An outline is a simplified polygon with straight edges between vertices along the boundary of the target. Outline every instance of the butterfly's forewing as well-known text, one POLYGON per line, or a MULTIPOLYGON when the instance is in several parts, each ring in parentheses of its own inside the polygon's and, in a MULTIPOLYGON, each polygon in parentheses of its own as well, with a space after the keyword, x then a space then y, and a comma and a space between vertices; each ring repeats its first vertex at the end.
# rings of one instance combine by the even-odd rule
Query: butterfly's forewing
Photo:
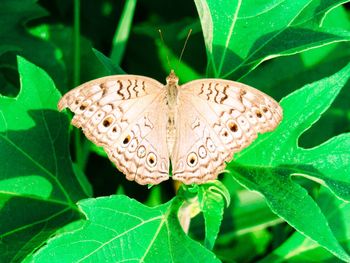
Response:
POLYGON ((161 83, 147 77, 131 75, 121 75, 101 78, 85 83, 65 94, 58 104, 60 110, 67 107, 75 114, 71 123, 77 127, 81 127, 87 138, 99 146, 103 147, 111 160, 116 164, 117 168, 123 172, 129 180, 134 180, 140 184, 157 184, 169 178, 169 158, 166 141, 166 92, 161 83))
POLYGON ((179 127, 174 148, 171 158, 173 169, 173 178, 187 184, 192 183, 202 183, 216 178, 218 174, 224 169, 225 163, 231 160, 234 153, 239 151, 251 144, 258 134, 274 130, 282 118, 282 109, 277 102, 267 95, 258 90, 241 83, 218 79, 202 79, 190 82, 179 87, 178 99, 179 103, 177 120, 179 127))

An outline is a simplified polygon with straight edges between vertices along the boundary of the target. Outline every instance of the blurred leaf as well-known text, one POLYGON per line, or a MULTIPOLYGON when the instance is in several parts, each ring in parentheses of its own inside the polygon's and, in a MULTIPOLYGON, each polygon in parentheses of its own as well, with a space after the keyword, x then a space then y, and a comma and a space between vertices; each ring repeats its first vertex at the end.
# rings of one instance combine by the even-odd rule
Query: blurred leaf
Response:
POLYGON ((161 195, 162 197, 161 186, 159 185, 155 185, 157 186, 151 186, 153 187, 149 189, 149 195, 147 199, 144 203, 146 205, 152 207, 157 205, 161 205, 161 199, 162 201, 161 195))
POLYGON ((93 48, 94 49, 92 49, 95 55, 103 66, 104 66, 107 71, 109 75, 124 74, 126 74, 122 69, 109 58, 99 51, 93 48))
POLYGON ((89 143, 88 141, 90 148, 90 150, 100 156, 106 158, 108 158, 108 156, 106 152, 104 151, 103 147, 100 147, 94 144, 95 143, 89 143))
MULTIPOLYGON (((283 220, 273 213, 266 203, 265 199, 258 193, 242 188, 231 176, 227 175, 222 182, 230 191, 232 200, 230 206, 224 210, 223 219, 220 228, 220 232, 215 243, 214 252, 223 262, 255 262, 253 259, 264 255, 271 245, 271 242, 274 238, 271 231, 274 227, 284 222, 283 220)), ((191 232, 196 236, 201 236, 204 227, 204 221, 191 221, 191 232)))
POLYGON ((36 39, 30 36, 26 31, 24 24, 30 20, 43 16, 47 14, 45 10, 40 7, 36 4, 36 0, 24 0, 20 3, 15 1, 3 0, 2 3, 2 7, 0 11, 1 22, 0 31, 0 35, 2 40, 0 44, 0 55, 6 52, 11 51, 17 51, 22 50, 21 44, 22 40, 26 45, 27 40, 32 41, 36 41, 36 39))
POLYGON ((348 133, 333 138, 320 146, 310 149, 303 149, 297 146, 297 141, 300 135, 319 119, 321 114, 326 110, 347 81, 350 76, 350 64, 341 71, 330 77, 311 84, 293 93, 280 102, 284 110, 284 119, 274 132, 261 135, 251 146, 236 155, 236 161, 230 163, 229 168, 237 181, 251 190, 257 191, 264 195, 271 209, 300 232, 317 242, 338 257, 344 260, 350 260, 350 258, 338 243, 330 229, 326 219, 320 209, 308 194, 305 189, 291 180, 289 175, 302 176, 315 181, 329 188, 335 195, 345 200, 350 200, 350 181, 348 176, 350 165, 350 138, 348 133))
MULTIPOLYGON (((39 37, 40 37, 55 44, 55 45, 62 55, 62 60, 64 63, 67 73, 67 86, 59 87, 59 88, 62 93, 66 92, 74 87, 73 74, 74 76, 74 65, 73 61, 74 53, 73 37, 74 33, 72 28, 61 24, 55 25, 42 24, 32 28, 31 32, 39 37)), ((95 78, 101 77, 110 74, 96 57, 92 50, 90 42, 82 36, 80 38, 80 61, 81 59, 80 73, 81 83, 88 81, 95 78)))
POLYGON ((183 61, 179 61, 179 58, 174 55, 172 51, 168 48, 159 40, 157 42, 159 59, 162 64, 163 68, 168 69, 170 74, 170 70, 174 69, 176 73, 177 74, 181 74, 181 81, 182 83, 201 78, 201 75, 198 73, 183 61), (170 69, 169 69, 169 66, 172 68, 170 69))
POLYGON ((221 246, 216 244, 214 252, 223 262, 257 262, 257 259, 264 255, 264 252, 270 248, 273 238, 269 230, 261 229, 263 230, 258 229, 253 232, 245 234, 236 238, 232 243, 228 243, 226 247, 221 246))
POLYGON ((188 238, 182 230, 178 222, 176 213, 173 210, 174 201, 152 208, 147 207, 140 203, 125 196, 112 196, 103 198, 83 200, 77 203, 86 216, 87 220, 84 226, 80 229, 73 232, 64 233, 53 238, 41 249, 33 255, 31 262, 46 262, 49 257, 51 262, 70 262, 74 261, 85 262, 133 261, 140 262, 219 262, 215 255, 203 247, 198 243, 188 238), (125 247, 129 247, 126 251, 125 247))
POLYGON ((200 17, 206 45, 208 60, 208 75, 215 77, 232 78, 238 79, 247 74, 265 60, 275 57, 289 55, 301 52, 305 50, 341 41, 348 41, 350 37, 350 32, 342 29, 319 27, 329 10, 345 2, 341 0, 333 1, 306 0, 294 1, 290 0, 258 1, 249 0, 245 1, 237 0, 233 1, 195 0, 198 12, 200 17))
POLYGON ((77 179, 82 187, 83 190, 86 196, 91 197, 93 196, 93 190, 91 185, 83 171, 80 168, 77 164, 73 163, 73 169, 77 179))
POLYGON ((0 165, 0 262, 18 261, 32 251, 48 238, 56 229, 71 221, 80 217, 74 202, 86 196, 75 176, 70 158, 68 146, 68 121, 67 116, 56 111, 57 103, 60 96, 52 81, 44 71, 19 56, 18 61, 19 72, 21 77, 21 90, 16 98, 0 97, 0 165))
POLYGON ((120 19, 115 34, 113 38, 111 55, 110 57, 114 64, 119 65, 120 65, 122 59, 125 51, 125 49, 130 32, 133 18, 135 10, 137 0, 126 0, 125 2, 123 11, 120 19))
MULTIPOLYGON (((315 257, 320 262, 342 262, 336 259, 332 254, 320 246, 315 242, 299 233, 300 232, 295 232, 292 236, 265 258, 259 262, 277 262, 314 262, 315 257)), ((316 200, 326 217, 335 236, 346 246, 349 251, 350 248, 350 225, 346 223, 350 217, 350 204, 335 198, 329 191, 322 189, 320 195, 316 200)))
POLYGON ((125 65, 129 68, 130 72, 143 75, 149 76, 164 82, 165 75, 169 74, 170 69, 174 69, 179 77, 181 83, 198 78, 204 74, 202 74, 206 59, 205 53, 205 49, 203 45, 203 37, 200 31, 200 25, 197 19, 187 17, 172 23, 164 23, 160 17, 152 17, 149 21, 135 25, 128 46, 128 59, 124 61, 125 65), (192 26, 195 27, 184 52, 181 62, 179 64, 179 57, 187 35, 192 26), (164 43, 161 41, 158 29, 161 29, 164 41, 164 43), (170 65, 168 64, 167 56, 169 57, 170 65), (142 42, 142 48, 139 47, 142 42), (193 33, 195 29, 197 33, 193 33))
POLYGON ((247 190, 242 190, 237 192, 237 200, 233 200, 228 208, 224 212, 224 218, 222 223, 220 237, 217 241, 222 244, 228 243, 231 240, 238 236, 242 235, 279 224, 283 222, 277 215, 273 213, 266 203, 265 199, 260 195, 255 192, 247 190))
POLYGON ((8 68, 10 63, 11 67, 16 67, 15 53, 32 61, 36 64, 48 71, 59 87, 65 86, 65 78, 64 69, 61 61, 62 55, 51 43, 33 36, 29 33, 26 27, 27 22, 40 17, 47 15, 46 11, 38 5, 36 4, 37 0, 23 0, 21 1, 1 0, 0 17, 0 66, 8 68), (7 52, 7 56, 2 56, 7 52))

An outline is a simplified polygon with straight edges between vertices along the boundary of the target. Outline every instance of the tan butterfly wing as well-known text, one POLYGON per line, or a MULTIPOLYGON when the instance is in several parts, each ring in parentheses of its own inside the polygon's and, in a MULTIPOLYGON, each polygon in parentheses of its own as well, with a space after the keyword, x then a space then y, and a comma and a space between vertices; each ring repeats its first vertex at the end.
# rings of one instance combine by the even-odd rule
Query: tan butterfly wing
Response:
POLYGON ((195 183, 204 183, 209 180, 216 179, 218 174, 223 171, 226 162, 230 161, 235 153, 248 146, 257 137, 258 133, 263 133, 275 129, 282 119, 282 109, 277 102, 267 95, 249 86, 236 82, 218 79, 202 79, 193 81, 179 87, 177 115, 178 125, 176 140, 171 160, 173 169, 173 179, 180 180, 186 184, 195 183))
POLYGON ((112 162, 125 174, 127 179, 134 180, 140 184, 157 184, 169 178, 169 158, 166 139, 166 125, 167 121, 166 108, 166 92, 162 84, 150 78, 133 75, 117 75, 97 79, 86 83, 72 90, 63 96, 58 105, 59 111, 67 107, 75 114, 71 123, 82 130, 87 138, 99 146, 103 147, 112 162))

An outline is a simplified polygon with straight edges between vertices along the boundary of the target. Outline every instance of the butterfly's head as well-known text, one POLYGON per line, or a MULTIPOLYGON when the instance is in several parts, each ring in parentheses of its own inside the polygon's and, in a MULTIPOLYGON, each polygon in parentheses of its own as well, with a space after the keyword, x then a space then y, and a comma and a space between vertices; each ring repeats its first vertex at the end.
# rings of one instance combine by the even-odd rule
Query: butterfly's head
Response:
POLYGON ((178 77, 175 73, 174 70, 171 70, 170 74, 168 75, 166 79, 167 85, 178 85, 179 78, 178 77))

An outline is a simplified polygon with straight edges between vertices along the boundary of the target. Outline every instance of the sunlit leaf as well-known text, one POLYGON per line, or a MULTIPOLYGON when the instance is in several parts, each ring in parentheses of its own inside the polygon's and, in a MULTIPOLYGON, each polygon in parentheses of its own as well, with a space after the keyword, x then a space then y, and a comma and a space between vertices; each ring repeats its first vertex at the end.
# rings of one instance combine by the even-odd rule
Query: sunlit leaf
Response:
POLYGON ((172 209, 173 204, 176 200, 167 203, 153 208, 147 207, 125 196, 120 195, 102 198, 85 200, 78 203, 79 207, 86 216, 87 220, 83 227, 75 231, 61 234, 53 238, 27 262, 46 262, 49 257, 52 262, 127 262, 219 262, 215 255, 196 242, 186 236, 178 222, 176 213, 172 209))
POLYGON ((66 115, 57 112, 56 107, 60 95, 52 81, 44 71, 19 56, 18 61, 21 80, 21 90, 16 98, 0 97, 0 222, 0 262, 18 261, 46 240, 52 233, 65 224, 81 216, 75 205, 75 201, 85 197, 83 190, 75 176, 68 148, 68 119, 66 115))
POLYGON ((320 27, 324 18, 329 11, 344 2, 340 0, 336 1, 300 0, 301 1, 285 0, 262 1, 244 0, 225 1, 205 0, 195 0, 196 5, 201 21, 208 57, 208 76, 238 79, 247 74, 263 61, 275 57, 293 54, 309 49, 337 42, 350 40, 350 34, 347 30, 332 28, 320 27))
POLYGON ((349 257, 338 243, 329 227, 326 219, 317 205, 304 188, 291 180, 290 175, 306 177, 329 188, 339 198, 350 201, 350 180, 348 176, 350 167, 350 138, 348 133, 333 138, 321 145, 310 149, 299 148, 297 143, 299 136, 320 118, 321 114, 328 108, 350 76, 350 64, 344 69, 330 77, 308 85, 291 94, 280 102, 284 110, 284 117, 282 122, 274 132, 261 135, 251 146, 237 155, 235 162, 231 162, 229 167, 237 180, 248 188, 259 192, 264 195, 271 209, 296 229, 326 248, 340 258, 349 261, 349 257))

